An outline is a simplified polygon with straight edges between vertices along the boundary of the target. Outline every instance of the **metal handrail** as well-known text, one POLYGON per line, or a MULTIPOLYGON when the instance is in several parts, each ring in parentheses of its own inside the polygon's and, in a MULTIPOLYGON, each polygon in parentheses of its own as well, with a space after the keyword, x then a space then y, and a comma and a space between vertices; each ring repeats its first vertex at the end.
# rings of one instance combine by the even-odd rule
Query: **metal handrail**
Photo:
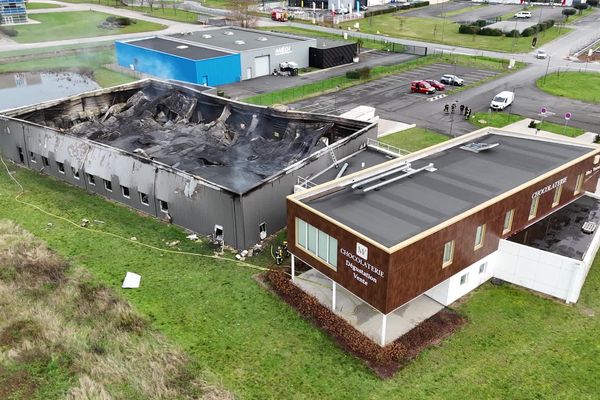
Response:
POLYGON ((397 146, 390 145, 377 140, 376 139, 368 138, 367 141, 367 147, 377 149, 392 155, 401 156, 405 155, 410 154, 410 151, 396 147, 397 146))
POLYGON ((299 176, 297 178, 297 185, 307 189, 317 186, 318 185, 307 178, 306 178, 299 176))

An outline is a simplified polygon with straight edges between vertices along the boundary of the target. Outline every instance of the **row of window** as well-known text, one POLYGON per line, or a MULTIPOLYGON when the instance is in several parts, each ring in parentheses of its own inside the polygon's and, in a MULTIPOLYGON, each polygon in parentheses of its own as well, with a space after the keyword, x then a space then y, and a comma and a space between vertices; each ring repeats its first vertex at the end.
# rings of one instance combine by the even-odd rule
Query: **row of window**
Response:
POLYGON ((328 266, 337 271, 337 248, 338 244, 336 239, 319 230, 313 226, 298 218, 296 218, 296 242, 298 246, 302 248, 307 252, 324 261, 328 266))
MULTIPOLYGON (((468 279, 469 273, 464 273, 466 274, 461 275, 460 280, 460 284, 461 286, 466 284, 468 281, 468 279)), ((487 266, 487 262, 483 262, 485 263, 480 264, 479 269, 479 273, 480 275, 484 273, 486 270, 487 266)))
MULTIPOLYGON (((444 268, 450 265, 453 261, 455 243, 454 239, 444 243, 442 266, 444 268)), ((474 245, 474 251, 482 247, 484 243, 486 230, 486 224, 483 224, 477 227, 474 245)), ((505 235, 511 231, 515 212, 515 209, 509 209, 504 216, 502 234, 505 235)), ((532 199, 529 211, 528 220, 534 219, 537 217, 540 195, 532 199)), ((560 202, 563 187, 562 183, 555 188, 551 207, 556 207, 560 202)), ((583 173, 577 176, 577 178, 574 193, 576 195, 582 192, 584 182, 585 174, 583 173)))
MULTIPOLYGON (((149 198, 147 194, 142 192, 138 192, 141 205, 149 206, 149 198)), ((130 197, 130 187, 120 185, 122 197, 129 199, 130 197)), ((87 181, 90 186, 96 186, 96 176, 86 173, 86 177, 87 181)), ((113 193, 112 182, 109 180, 101 179, 103 182, 105 190, 113 193)), ((162 212, 168 212, 168 202, 159 199, 159 207, 162 212)), ((65 168, 64 163, 56 161, 58 173, 65 174, 65 168)), ((74 179, 79 180, 80 176, 79 170, 78 170, 71 166, 71 172, 74 179)), ((47 157, 41 156, 44 167, 48 167, 51 166, 47 157)), ((29 152, 31 163, 37 163, 35 153, 29 152)), ((22 162, 24 162, 24 158, 22 156, 22 150, 19 146, 19 154, 22 162)))

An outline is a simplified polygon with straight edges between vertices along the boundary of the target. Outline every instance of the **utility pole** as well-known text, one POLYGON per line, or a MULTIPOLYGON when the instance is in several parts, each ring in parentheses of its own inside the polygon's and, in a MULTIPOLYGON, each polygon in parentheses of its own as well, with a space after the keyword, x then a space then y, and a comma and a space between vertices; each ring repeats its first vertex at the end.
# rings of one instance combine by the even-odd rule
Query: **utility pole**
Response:
POLYGON ((551 56, 549 55, 548 54, 548 58, 546 70, 543 81, 544 85, 546 81, 546 77, 548 73, 550 61, 551 56))

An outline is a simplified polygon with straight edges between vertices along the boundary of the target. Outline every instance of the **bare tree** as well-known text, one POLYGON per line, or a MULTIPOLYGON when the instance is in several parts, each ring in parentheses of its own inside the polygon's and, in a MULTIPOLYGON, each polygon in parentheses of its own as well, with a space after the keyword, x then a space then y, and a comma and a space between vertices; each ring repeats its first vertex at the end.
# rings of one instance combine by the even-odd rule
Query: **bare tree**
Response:
POLYGON ((146 0, 147 3, 150 9, 151 14, 153 11, 153 6, 155 2, 155 0, 146 0))
POLYGON ((227 4, 227 8, 231 11, 231 18, 238 23, 242 27, 247 28, 251 28, 257 25, 258 18, 256 9, 257 1, 255 0, 229 0, 227 4))

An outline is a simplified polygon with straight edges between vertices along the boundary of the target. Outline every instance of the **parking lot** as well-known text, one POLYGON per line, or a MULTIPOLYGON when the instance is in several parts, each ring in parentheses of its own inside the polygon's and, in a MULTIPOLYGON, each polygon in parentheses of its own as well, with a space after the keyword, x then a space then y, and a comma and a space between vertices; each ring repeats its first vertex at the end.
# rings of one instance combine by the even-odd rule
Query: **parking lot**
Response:
MULTIPOLYGON (((426 79, 440 79, 443 74, 455 74, 464 79, 464 84, 469 85, 490 77, 496 76, 498 72, 489 70, 465 67, 441 63, 424 66, 404 73, 384 77, 367 83, 292 104, 293 109, 310 112, 340 114, 362 105, 375 107, 379 116, 384 119, 399 120, 397 112, 406 107, 411 106, 418 102, 429 103, 436 101, 440 103, 440 111, 446 99, 434 100, 434 95, 410 93, 410 83, 415 80, 426 79)), ((446 85, 446 91, 451 91, 454 87, 446 85)), ((435 94, 444 94, 445 92, 439 92, 435 94)))

